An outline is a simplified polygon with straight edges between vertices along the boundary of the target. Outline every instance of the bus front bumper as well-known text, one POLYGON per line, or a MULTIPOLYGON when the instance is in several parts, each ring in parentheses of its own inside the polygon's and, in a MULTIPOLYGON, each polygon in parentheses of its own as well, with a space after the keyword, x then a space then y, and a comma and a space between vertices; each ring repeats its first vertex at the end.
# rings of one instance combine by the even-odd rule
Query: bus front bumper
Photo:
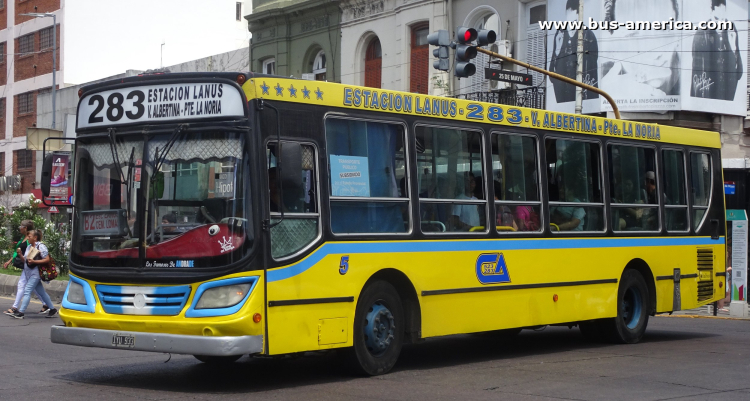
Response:
POLYGON ((52 326, 51 331, 51 339, 52 343, 92 347, 139 351, 210 356, 227 356, 263 353, 263 336, 259 335, 215 337, 142 332, 132 332, 61 326, 52 326))

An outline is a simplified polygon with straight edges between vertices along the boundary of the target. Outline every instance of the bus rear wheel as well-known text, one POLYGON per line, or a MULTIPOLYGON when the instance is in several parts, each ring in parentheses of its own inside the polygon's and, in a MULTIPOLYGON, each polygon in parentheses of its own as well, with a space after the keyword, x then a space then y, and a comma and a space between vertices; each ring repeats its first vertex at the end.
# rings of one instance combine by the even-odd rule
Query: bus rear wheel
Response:
POLYGON ((645 281, 642 275, 635 270, 626 270, 623 275, 619 285, 617 303, 617 317, 609 319, 603 319, 601 329, 610 341, 617 343, 625 343, 632 344, 640 342, 643 337, 648 323, 650 302, 648 289, 645 281))
POLYGON ((224 356, 212 356, 198 355, 194 355, 195 358, 204 363, 211 365, 227 365, 235 362, 242 357, 242 355, 224 356))
POLYGON ((404 338, 404 314, 401 300, 395 288, 390 284, 384 281, 376 281, 365 288, 358 301, 355 316, 353 335, 353 354, 355 367, 363 374, 374 376, 384 374, 391 370, 395 364, 400 353, 404 338))

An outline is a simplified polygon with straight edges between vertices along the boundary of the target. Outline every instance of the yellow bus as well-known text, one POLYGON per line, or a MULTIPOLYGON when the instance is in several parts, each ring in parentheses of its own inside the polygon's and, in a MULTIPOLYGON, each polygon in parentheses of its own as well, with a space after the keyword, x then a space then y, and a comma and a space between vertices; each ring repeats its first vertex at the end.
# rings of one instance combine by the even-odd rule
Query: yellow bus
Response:
MULTIPOLYGON (((194 355, 202 362, 231 363, 244 354, 271 356, 342 348, 364 374, 386 374, 395 364, 403 344, 444 335, 495 331, 505 336, 539 325, 577 325, 587 338, 635 344, 643 338, 649 316, 702 306, 724 296, 725 223, 719 133, 354 86, 247 73, 196 73, 141 76, 84 87, 79 96, 74 173, 74 217, 70 281, 60 314, 65 325, 52 327, 53 343, 194 355)), ((53 178, 51 154, 45 158, 43 190, 48 193, 53 178)))

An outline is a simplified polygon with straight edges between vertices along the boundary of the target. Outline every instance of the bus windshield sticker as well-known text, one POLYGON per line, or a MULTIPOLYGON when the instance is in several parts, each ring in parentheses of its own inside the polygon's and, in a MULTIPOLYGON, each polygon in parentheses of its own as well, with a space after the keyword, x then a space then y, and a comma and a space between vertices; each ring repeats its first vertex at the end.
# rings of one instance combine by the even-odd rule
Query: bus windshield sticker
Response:
POLYGON ((364 157, 343 155, 330 155, 331 186, 332 196, 366 197, 370 197, 368 157, 364 157))
POLYGON ((488 253, 486 254, 482 254, 477 258, 476 265, 476 274, 479 281, 483 284, 507 283, 511 281, 505 259, 503 253, 488 253))
POLYGON ((77 121, 77 129, 101 126, 112 126, 140 122, 155 122, 175 120, 179 121, 217 117, 245 117, 245 106, 241 93, 237 88, 221 83, 212 82, 208 83, 192 83, 134 86, 99 92, 87 95, 80 100, 77 121))

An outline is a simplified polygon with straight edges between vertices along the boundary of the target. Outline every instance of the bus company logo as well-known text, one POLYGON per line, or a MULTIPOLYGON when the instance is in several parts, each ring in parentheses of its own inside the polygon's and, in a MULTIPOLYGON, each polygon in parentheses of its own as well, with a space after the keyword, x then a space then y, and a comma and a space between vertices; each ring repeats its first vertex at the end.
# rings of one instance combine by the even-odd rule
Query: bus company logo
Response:
POLYGON ((503 253, 486 253, 479 256, 476 262, 476 275, 479 281, 483 284, 487 284, 506 283, 511 281, 505 259, 503 253))

